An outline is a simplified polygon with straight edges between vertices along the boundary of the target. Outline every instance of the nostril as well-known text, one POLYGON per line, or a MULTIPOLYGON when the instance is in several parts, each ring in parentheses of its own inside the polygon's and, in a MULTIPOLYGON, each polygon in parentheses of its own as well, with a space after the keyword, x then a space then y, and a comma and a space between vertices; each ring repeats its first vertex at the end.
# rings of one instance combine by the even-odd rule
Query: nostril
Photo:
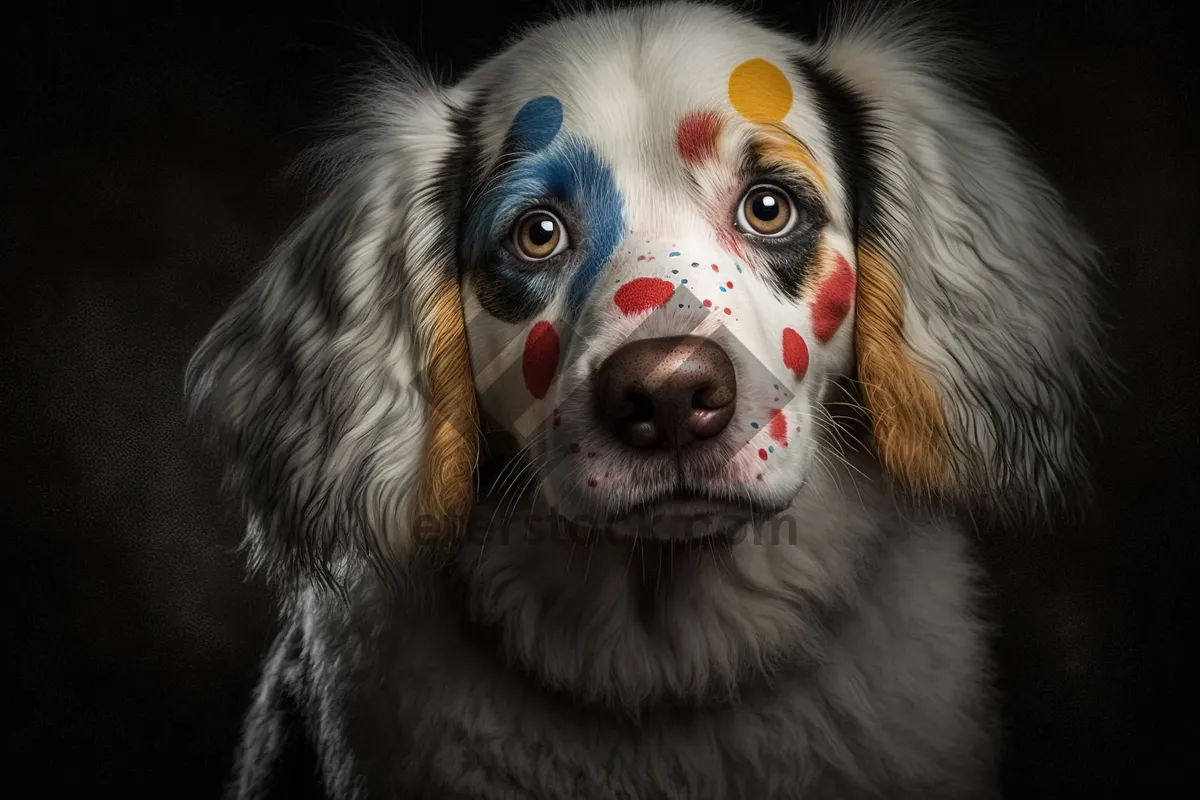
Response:
POLYGON ((652 421, 655 416, 655 406, 651 397, 635 390, 626 391, 625 401, 629 410, 624 420, 631 423, 652 421))
POLYGON ((735 401, 735 392, 726 384, 715 385, 710 383, 703 386, 695 391, 692 400, 692 408, 710 410, 720 409, 735 401))

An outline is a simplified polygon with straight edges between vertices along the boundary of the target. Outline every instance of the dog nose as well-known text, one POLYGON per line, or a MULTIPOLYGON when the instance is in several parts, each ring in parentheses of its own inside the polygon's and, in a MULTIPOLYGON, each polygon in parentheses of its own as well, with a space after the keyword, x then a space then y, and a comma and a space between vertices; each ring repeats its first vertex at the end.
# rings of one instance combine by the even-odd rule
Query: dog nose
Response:
POLYGON ((597 396, 599 416, 620 440, 638 449, 680 449, 695 440, 713 438, 729 424, 736 406, 736 376, 734 366, 723 348, 711 340, 696 335, 641 340, 621 347, 602 364, 597 377, 597 396))

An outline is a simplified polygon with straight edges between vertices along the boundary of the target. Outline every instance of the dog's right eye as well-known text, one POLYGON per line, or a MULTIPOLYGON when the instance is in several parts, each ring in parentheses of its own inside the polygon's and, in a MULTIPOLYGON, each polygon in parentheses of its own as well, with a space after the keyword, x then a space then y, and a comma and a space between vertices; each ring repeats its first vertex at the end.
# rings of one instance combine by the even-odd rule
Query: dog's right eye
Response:
POLYGON ((561 221, 553 214, 544 210, 536 210, 528 213, 519 219, 513 229, 512 242, 514 250, 519 257, 527 261, 541 261, 563 252, 569 244, 567 232, 561 221))

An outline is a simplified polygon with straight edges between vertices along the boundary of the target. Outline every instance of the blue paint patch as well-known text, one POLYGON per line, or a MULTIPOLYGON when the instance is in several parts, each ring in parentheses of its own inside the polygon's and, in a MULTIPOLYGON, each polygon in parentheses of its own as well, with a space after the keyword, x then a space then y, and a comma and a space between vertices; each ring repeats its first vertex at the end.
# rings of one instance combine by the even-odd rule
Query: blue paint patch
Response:
POLYGON ((580 140, 572 139, 567 141, 562 164, 570 167, 567 179, 575 190, 567 195, 567 200, 575 203, 586 228, 585 240, 579 243, 584 252, 584 258, 572 280, 568 292, 568 306, 572 313, 578 313, 591 288, 625 236, 624 203, 609 166, 593 150, 580 140))
POLYGON ((547 95, 532 98, 520 109, 514 118, 510 127, 510 136, 524 151, 537 152, 547 148, 558 134, 562 126, 563 110, 560 101, 552 96, 547 95))
POLYGON ((771 453, 775 452, 774 451, 774 447, 773 446, 769 446, 768 448, 768 452, 771 453))
POLYGON ((688 282, 688 280, 686 279, 682 279, 681 282, 681 284, 687 284, 688 282))
POLYGON ((727 291, 726 287, 723 286, 719 287, 719 288, 722 293, 724 293, 727 291))
POLYGON ((735 266, 736 268, 738 273, 742 273, 742 268, 740 264, 740 263, 735 262, 735 266))
POLYGON ((759 426, 757 422, 752 422, 751 425, 752 428, 757 429, 758 429, 759 426))
POLYGON ((466 227, 465 256, 481 263, 486 257, 491 270, 504 282, 513 281, 526 285, 561 280, 562 272, 534 272, 527 264, 519 263, 498 244, 504 240, 521 213, 552 199, 568 206, 581 227, 571 245, 576 251, 571 261, 574 268, 568 288, 568 306, 573 313, 578 312, 591 289, 625 235, 622 198, 607 164, 582 139, 564 134, 542 149, 519 156, 501 176, 484 189, 466 227))
POLYGON ((678 257, 681 255, 679 251, 673 251, 669 253, 669 257, 678 257))

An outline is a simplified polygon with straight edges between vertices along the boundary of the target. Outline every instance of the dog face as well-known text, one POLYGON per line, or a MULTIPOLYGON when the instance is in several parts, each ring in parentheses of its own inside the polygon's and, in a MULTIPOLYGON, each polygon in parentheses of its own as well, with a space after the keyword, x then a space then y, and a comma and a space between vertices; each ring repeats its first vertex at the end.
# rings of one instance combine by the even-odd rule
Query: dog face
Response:
POLYGON ((770 513, 786 507, 806 478, 831 381, 852 371, 855 271, 847 195, 829 147, 830 134, 810 90, 779 67, 794 59, 788 42, 752 29, 737 37, 704 25, 691 30, 651 29, 647 40, 614 29, 608 42, 590 44, 552 28, 509 53, 501 93, 490 92, 468 146, 482 154, 483 173, 466 207, 460 234, 463 296, 474 381, 486 416, 508 429, 535 465, 546 502, 561 515, 594 524, 623 519, 631 509, 653 508, 661 513, 646 535, 665 535, 664 510, 710 515, 715 507, 770 513), (553 72, 520 68, 533 56, 568 68, 553 72), (637 46, 657 56, 638 59, 637 46))
MULTIPOLYGON (((403 559, 420 540, 421 520, 434 520, 435 538, 449 539, 475 499, 481 421, 513 435, 542 502, 567 519, 615 524, 648 508, 694 515, 714 504, 744 514, 770 514, 791 505, 830 453, 834 417, 824 406, 840 379, 869 417, 868 453, 897 488, 918 496, 1020 509, 1052 498, 1077 465, 1074 429, 1085 375, 1099 362, 1091 286, 1094 250, 1002 128, 944 75, 956 64, 952 50, 903 18, 847 19, 816 44, 791 39, 730 10, 672 3, 585 15, 540 26, 448 88, 401 64, 375 79, 329 162, 327 196, 295 228, 197 351, 188 376, 192 400, 211 422, 252 521, 248 539, 255 562, 283 581, 306 581, 369 559, 403 559)), ((646 534, 678 535, 656 525, 646 534)))

